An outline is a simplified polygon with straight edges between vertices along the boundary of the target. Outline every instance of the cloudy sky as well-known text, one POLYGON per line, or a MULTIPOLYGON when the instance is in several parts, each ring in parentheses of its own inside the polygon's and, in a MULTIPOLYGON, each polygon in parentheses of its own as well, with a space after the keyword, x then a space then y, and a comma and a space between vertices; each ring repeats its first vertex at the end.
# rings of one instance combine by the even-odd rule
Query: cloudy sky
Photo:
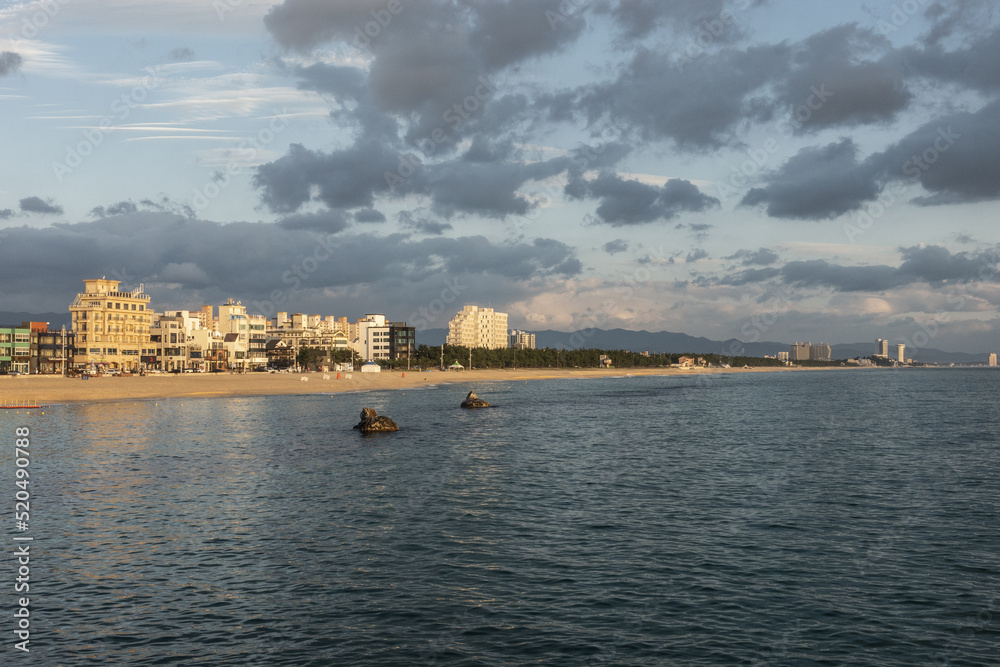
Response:
POLYGON ((992 0, 672 0, 41 0, 0 3, 0 310, 64 311, 87 277, 118 277, 129 290, 142 282, 157 309, 196 308, 232 297, 269 316, 277 309, 357 317, 375 311, 425 327, 441 327, 466 302, 506 310, 514 328, 573 330, 591 327, 677 331, 719 339, 852 342, 884 338, 919 346, 977 353, 1000 350, 1000 229, 1000 10, 992 0))

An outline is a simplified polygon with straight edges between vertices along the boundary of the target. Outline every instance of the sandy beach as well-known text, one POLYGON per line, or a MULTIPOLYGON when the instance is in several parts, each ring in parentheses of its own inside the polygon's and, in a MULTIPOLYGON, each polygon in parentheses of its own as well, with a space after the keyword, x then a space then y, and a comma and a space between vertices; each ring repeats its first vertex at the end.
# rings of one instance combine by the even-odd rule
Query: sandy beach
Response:
POLYGON ((159 374, 125 377, 93 377, 87 380, 57 376, 0 376, 0 405, 13 403, 47 405, 78 402, 99 402, 172 398, 191 398, 330 393, 352 391, 396 390, 432 384, 501 382, 569 378, 575 379, 649 375, 694 375, 702 373, 737 373, 811 370, 794 368, 718 369, 649 368, 643 369, 549 369, 450 371, 416 371, 342 374, 328 373, 329 379, 324 379, 324 373, 253 373, 242 375, 218 374, 159 374))

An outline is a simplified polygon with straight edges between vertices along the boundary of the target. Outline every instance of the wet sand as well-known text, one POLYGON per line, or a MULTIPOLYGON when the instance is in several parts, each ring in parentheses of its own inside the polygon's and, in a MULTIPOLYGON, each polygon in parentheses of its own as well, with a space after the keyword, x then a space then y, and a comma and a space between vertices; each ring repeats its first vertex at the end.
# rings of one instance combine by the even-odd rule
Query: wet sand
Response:
POLYGON ((99 402, 169 398, 320 394, 350 391, 394 390, 433 384, 502 382, 568 378, 573 379, 651 375, 693 375, 703 373, 733 373, 817 370, 827 369, 782 368, 744 369, 691 369, 669 368, 621 369, 521 369, 454 371, 401 371, 374 373, 342 373, 339 380, 336 372, 326 374, 330 379, 324 379, 324 373, 251 373, 240 375, 220 374, 153 374, 142 377, 93 377, 87 380, 57 376, 0 376, 0 405, 13 403, 47 405, 78 402, 99 402))

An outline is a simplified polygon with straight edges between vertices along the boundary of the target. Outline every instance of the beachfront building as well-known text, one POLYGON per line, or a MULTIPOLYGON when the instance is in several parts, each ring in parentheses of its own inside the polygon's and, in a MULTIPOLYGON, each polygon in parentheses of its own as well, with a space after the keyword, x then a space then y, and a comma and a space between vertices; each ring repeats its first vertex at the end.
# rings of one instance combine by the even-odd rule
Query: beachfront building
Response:
POLYGON ((301 349, 308 348, 317 352, 320 356, 317 362, 328 366, 333 364, 338 352, 345 352, 351 349, 350 341, 346 332, 342 330, 337 320, 324 319, 318 316, 309 317, 302 314, 294 314, 290 319, 286 313, 281 313, 286 317, 278 317, 266 331, 264 349, 268 365, 279 367, 294 366, 301 349), (311 323, 319 326, 313 327, 307 326, 311 323))
POLYGON ((876 340, 876 350, 875 357, 889 358, 889 341, 886 339, 882 339, 880 338, 876 340))
POLYGON ((906 363, 905 352, 905 344, 896 344, 895 347, 895 361, 901 364, 906 363))
POLYGON ((482 308, 472 305, 466 305, 449 323, 449 331, 446 344, 475 348, 500 349, 506 348, 509 344, 507 322, 508 314, 496 312, 491 308, 482 308))
POLYGON ((811 357, 811 342, 795 342, 790 346, 789 353, 789 360, 794 361, 798 361, 809 360, 811 357))
POLYGON ((535 338, 535 334, 517 330, 511 330, 509 334, 509 347, 517 349, 536 349, 535 338))
POLYGON ((152 312, 148 306, 151 297, 143 293, 143 285, 130 292, 119 291, 120 280, 84 279, 85 290, 77 295, 70 307, 72 330, 76 336, 77 346, 74 357, 74 366, 83 367, 107 368, 131 371, 141 369, 143 350, 149 349, 152 312))
POLYGON ((6 374, 15 372, 27 374, 29 372, 31 353, 31 335, 30 328, 26 326, 0 326, 0 374, 6 374))
POLYGON ((832 355, 831 347, 828 344, 822 343, 814 345, 810 342, 796 342, 791 345, 786 359, 793 361, 816 360, 830 360, 832 355))
POLYGON ((832 356, 832 350, 830 345, 823 343, 815 345, 810 345, 809 359, 814 360, 830 360, 832 356))
POLYGON ((997 354, 995 353, 990 353, 988 359, 988 366, 991 367, 997 367, 997 354))
POLYGON ((47 322, 24 322, 21 327, 30 329, 31 347, 31 355, 29 365, 29 374, 63 374, 70 366, 75 350, 75 335, 63 327, 58 330, 49 330, 47 322))

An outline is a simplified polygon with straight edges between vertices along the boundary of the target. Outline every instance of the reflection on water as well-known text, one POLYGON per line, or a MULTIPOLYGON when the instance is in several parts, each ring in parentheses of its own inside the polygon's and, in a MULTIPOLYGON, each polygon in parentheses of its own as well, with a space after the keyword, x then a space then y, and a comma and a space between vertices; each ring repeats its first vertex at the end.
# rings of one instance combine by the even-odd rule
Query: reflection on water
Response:
MULTIPOLYGON (((501 383, 351 395, 214 399, 58 406, 33 421, 32 531, 36 531, 32 617, 43 664, 473 664, 927 664, 995 664, 1000 593, 998 426, 999 374, 930 371, 907 373, 810 373, 721 376, 700 384, 693 378, 621 378, 582 382, 501 383), (399 422, 401 432, 364 439, 351 429, 364 405, 399 422), (471 387, 496 407, 475 412, 457 407, 471 387), (979 619, 974 627, 956 631, 967 618, 979 619)), ((0 414, 0 428, 11 433, 17 416, 0 414)), ((2 479, 10 479, 12 460, 0 461, 2 479)))

